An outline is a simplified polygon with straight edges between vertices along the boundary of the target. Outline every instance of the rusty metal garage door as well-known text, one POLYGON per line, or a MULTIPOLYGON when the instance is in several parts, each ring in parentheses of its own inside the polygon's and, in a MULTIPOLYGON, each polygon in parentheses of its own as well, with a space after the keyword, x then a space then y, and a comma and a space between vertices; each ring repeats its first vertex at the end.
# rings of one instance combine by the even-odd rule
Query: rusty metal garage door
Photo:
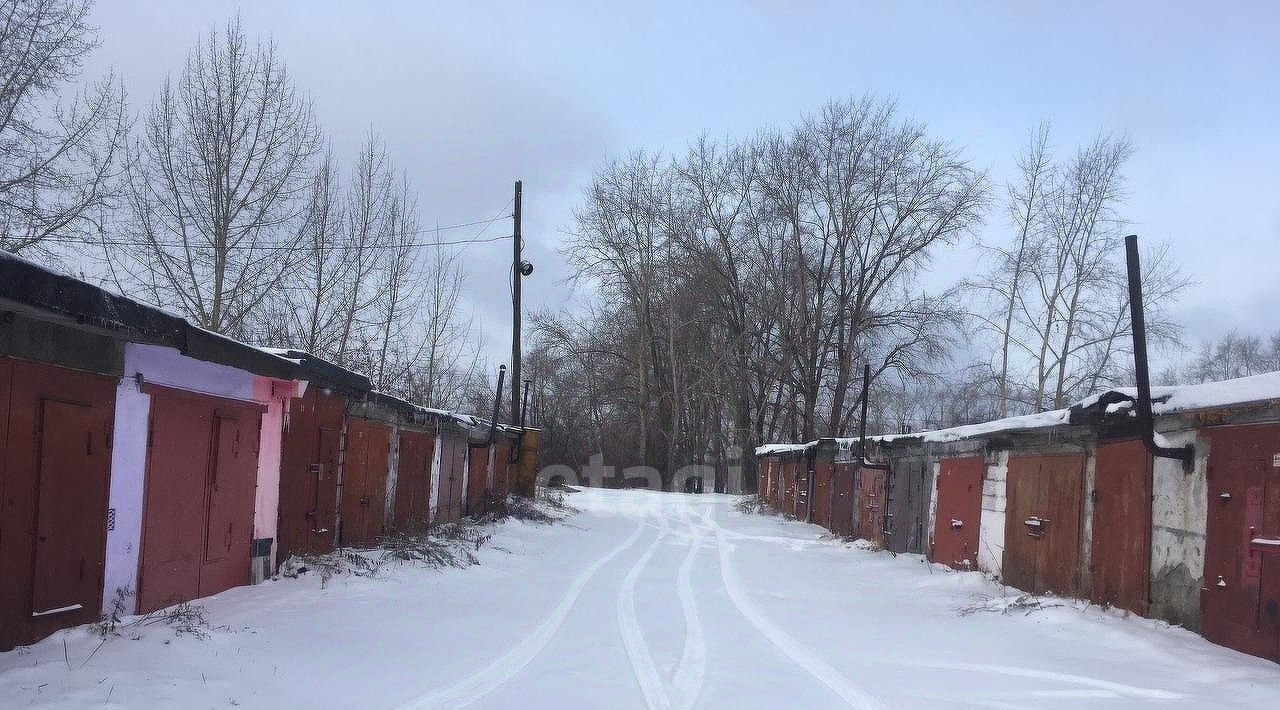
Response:
POLYGON ((956 569, 972 569, 976 567, 979 539, 983 480, 986 468, 981 457, 941 458, 935 489, 936 495, 933 536, 930 555, 931 561, 948 565, 956 569))
POLYGON ((346 399, 336 394, 326 394, 318 387, 308 388, 304 397, 291 399, 287 424, 283 434, 278 531, 278 562, 284 562, 291 554, 321 554, 332 550, 335 538, 334 530, 338 492, 337 479, 341 433, 346 399))
POLYGON ((467 443, 464 436, 446 432, 439 437, 441 450, 440 459, 440 470, 436 522, 456 522, 462 517, 463 475, 467 452, 467 443))
POLYGON ((781 511, 786 514, 794 516, 796 507, 796 474, 797 462, 793 457, 782 461, 782 471, 783 497, 781 511))
POLYGON ((396 530, 415 532, 426 528, 429 523, 431 470, 434 442, 434 437, 426 432, 410 431, 400 431, 399 436, 399 448, 393 523, 396 530))
POLYGON ((1090 566, 1091 570, 1091 601, 1129 610, 1145 616, 1149 597, 1152 475, 1151 459, 1140 439, 1098 445, 1095 459, 1095 486, 1092 494, 1093 504, 1090 566))
POLYGON ((1208 503, 1204 579, 1202 600, 1204 636, 1215 643, 1280 662, 1280 424, 1208 429, 1211 446, 1208 473, 1208 503))
POLYGON ((152 398, 146 477, 138 599, 138 612, 144 613, 248 583, 257 472, 258 444, 262 406, 150 385, 143 388, 152 398))
POLYGON ((339 539, 341 545, 367 545, 375 543, 384 534, 387 478, 388 474, 391 430, 387 424, 364 419, 349 418, 343 456, 342 519, 339 539))
POLYGON ((858 475, 857 504, 859 511, 859 524, 858 537, 880 546, 884 544, 883 532, 884 528, 885 498, 885 470, 862 467, 858 475))
POLYGON ((831 525, 832 497, 835 489, 831 484, 832 463, 831 459, 825 456, 816 456, 813 462, 814 489, 813 508, 813 522, 829 530, 831 525))
POLYGON ((764 501, 774 509, 778 509, 780 505, 779 489, 780 485, 780 461, 775 457, 767 457, 762 460, 761 471, 761 486, 760 490, 764 501))
POLYGON ((1080 572, 1081 528, 1084 454, 1058 454, 1034 456, 1012 456, 1009 463, 1002 577, 1006 584, 1035 593, 1051 592, 1074 597, 1081 593, 1080 572))
POLYGON ((116 380, 60 368, 0 357, 0 651, 35 641, 54 631, 98 619, 101 605, 111 438, 116 380))
POLYGON ((811 494, 810 487, 810 473, 807 457, 801 457, 794 462, 795 478, 795 495, 793 515, 802 520, 807 520, 810 512, 810 498, 811 494))
POLYGON ((509 478, 510 474, 510 459, 515 443, 509 439, 501 437, 496 440, 493 461, 493 468, 491 478, 491 483, 494 494, 501 502, 506 500, 510 490, 509 478))
POLYGON ((926 529, 928 521, 928 475, 924 457, 908 457, 893 460, 891 468, 886 479, 886 509, 884 531, 885 547, 891 551, 901 553, 924 553, 926 548, 926 529))
POLYGON ((479 517, 484 512, 485 502, 485 494, 489 487, 489 471, 488 462, 490 450, 488 445, 469 445, 468 450, 469 457, 467 495, 466 505, 467 513, 473 517, 479 517))
POLYGON ((833 464, 832 473, 832 486, 833 494, 831 508, 831 531, 843 537, 850 538, 854 537, 854 512, 855 492, 854 488, 857 468, 857 464, 849 462, 838 462, 833 464))

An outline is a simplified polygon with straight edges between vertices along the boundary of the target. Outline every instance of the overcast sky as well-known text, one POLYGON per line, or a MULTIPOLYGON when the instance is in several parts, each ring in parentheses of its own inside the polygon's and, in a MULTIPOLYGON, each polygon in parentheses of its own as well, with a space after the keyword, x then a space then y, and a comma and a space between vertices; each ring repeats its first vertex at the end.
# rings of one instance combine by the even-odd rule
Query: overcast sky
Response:
MULTIPOLYGON (((897 100, 902 113, 927 123, 934 135, 953 141, 1001 186, 1034 125, 1049 120, 1058 152, 1067 153, 1101 130, 1129 134, 1138 151, 1129 165, 1128 215, 1143 238, 1171 240, 1176 257, 1198 282, 1175 309, 1193 341, 1233 329, 1264 334, 1280 328, 1280 3, 837 3, 658 3, 228 2, 100 0, 93 16, 103 39, 90 71, 113 66, 124 77, 134 112, 144 112, 166 74, 177 74, 190 48, 207 30, 239 12, 249 36, 274 37, 299 87, 310 94, 340 157, 348 158, 372 128, 418 187, 426 224, 463 222, 502 213, 516 178, 524 179, 527 256, 538 268, 526 287, 526 310, 573 307, 575 299, 557 249, 584 184, 604 161, 639 147, 680 152, 699 133, 738 138, 767 126, 785 126, 829 99, 873 92, 897 100)), ((496 365, 509 350, 508 241, 467 247, 468 294, 496 365)), ((961 247, 938 253, 930 284, 945 287, 974 267, 974 250, 961 247)), ((1008 232, 1001 210, 993 210, 985 228, 992 239, 1008 232)), ((510 228, 495 224, 485 237, 510 228)))

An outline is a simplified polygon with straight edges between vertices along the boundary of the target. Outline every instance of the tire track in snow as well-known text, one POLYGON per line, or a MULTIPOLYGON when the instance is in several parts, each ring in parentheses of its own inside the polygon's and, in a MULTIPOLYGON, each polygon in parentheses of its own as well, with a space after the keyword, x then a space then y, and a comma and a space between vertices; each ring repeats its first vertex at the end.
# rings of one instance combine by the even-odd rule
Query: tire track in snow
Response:
POLYGON ((656 506, 652 510, 660 525, 659 534, 630 569, 624 578, 616 598, 617 617, 625 651, 648 708, 669 708, 670 703, 664 684, 660 678, 653 657, 642 632, 635 606, 635 590, 639 576, 647 566, 658 549, 665 540, 669 531, 668 516, 656 506))
POLYGON ((1185 698, 1184 694, 1166 690, 1129 685, 1085 676, 1004 665, 937 661, 916 661, 897 664, 912 667, 962 671, 968 673, 984 673, 1071 683, 1128 697, 1161 700, 1174 700, 1185 698))
POLYGON ((424 710, 430 708, 454 708, 467 706, 496 689, 520 672, 542 651, 560 629, 583 589, 602 567, 638 541, 646 527, 642 519, 628 538, 594 562, 576 577, 558 604, 541 624, 506 653, 481 670, 445 688, 417 697, 399 706, 398 710, 424 710))
POLYGON ((825 660, 766 617, 744 591, 735 573, 727 544, 725 531, 708 515, 703 515, 704 519, 714 531, 720 565, 721 579, 724 589, 739 613, 789 659, 825 685, 851 707, 867 710, 877 710, 882 707, 878 700, 846 678, 825 660))
MULTIPOLYGON (((679 569, 677 579, 677 590, 685 623, 685 636, 681 654, 672 682, 673 689, 672 706, 682 710, 693 707, 699 697, 705 679, 707 659, 706 641, 691 582, 693 563, 702 544, 701 528, 695 525, 689 518, 687 507, 682 501, 680 509, 681 520, 689 525, 690 547, 679 569)), ((712 508, 708 507, 703 515, 709 515, 712 508)))

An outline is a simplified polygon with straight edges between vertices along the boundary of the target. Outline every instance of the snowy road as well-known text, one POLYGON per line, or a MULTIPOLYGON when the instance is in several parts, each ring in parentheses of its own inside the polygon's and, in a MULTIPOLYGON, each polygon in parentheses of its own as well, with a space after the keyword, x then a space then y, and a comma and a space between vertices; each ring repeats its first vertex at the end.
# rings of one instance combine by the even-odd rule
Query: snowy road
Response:
POLYGON ((1070 602, 1029 613, 959 612, 1015 593, 973 573, 956 573, 925 564, 919 557, 866 551, 826 538, 818 527, 735 512, 731 497, 586 491, 568 497, 582 512, 556 527, 508 522, 497 529, 480 567, 442 572, 403 567, 382 578, 335 578, 323 590, 314 576, 233 590, 202 602, 213 630, 203 639, 152 626, 103 644, 86 629, 63 632, 25 651, 0 654, 0 697, 4 706, 105 707, 435 708, 440 707, 977 707, 1010 708, 1105 707, 1269 707, 1280 694, 1280 666, 1211 645, 1192 633, 1070 602))

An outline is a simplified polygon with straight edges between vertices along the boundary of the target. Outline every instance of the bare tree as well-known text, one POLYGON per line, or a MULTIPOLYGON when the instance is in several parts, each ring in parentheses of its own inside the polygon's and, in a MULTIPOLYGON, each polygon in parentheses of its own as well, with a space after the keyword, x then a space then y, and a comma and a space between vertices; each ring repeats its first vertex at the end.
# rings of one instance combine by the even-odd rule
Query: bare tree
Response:
POLYGON ((82 62, 97 45, 96 31, 86 20, 92 4, 87 0, 0 0, 0 249, 51 261, 70 247, 90 243, 101 229, 101 212, 115 206, 116 180, 128 128, 123 87, 109 74, 65 99, 82 73, 82 62))
POLYGON ((1026 285, 1028 266, 1037 261, 1044 245, 1043 237, 1046 190, 1053 179, 1049 143, 1049 127, 1042 122, 1017 160, 1019 182, 1008 187, 1007 208, 1016 236, 1012 244, 989 246, 993 264, 991 273, 979 286, 989 292, 999 305, 997 316, 985 322, 1000 337, 999 364, 995 372, 997 415, 1001 418, 1009 416, 1011 351, 1015 344, 1015 321, 1026 285))
MULTIPOLYGON (((1127 139, 1102 135, 1080 150, 1066 164, 1056 164, 1048 153, 1047 130, 1041 127, 1019 159, 1019 183, 1010 189, 1008 204, 1016 234, 1009 244, 988 247, 990 272, 974 285, 989 297, 990 313, 977 316, 999 339, 993 371, 996 407, 1003 417, 1013 406, 1023 412, 1062 407, 1101 388, 1126 383, 1130 333, 1126 281, 1120 242, 1125 226, 1120 212, 1124 197, 1123 166, 1133 151, 1127 139)), ((1174 263, 1166 244, 1144 245, 1144 289, 1148 296, 1148 338, 1157 346, 1175 344, 1179 330, 1170 319, 1168 308, 1189 283, 1174 263)))
POLYGON ((129 179, 132 236, 143 245, 131 247, 115 263, 120 274, 136 283, 155 303, 175 309, 209 330, 236 334, 246 330, 266 299, 272 296, 295 263, 304 232, 297 227, 310 183, 312 157, 319 151, 320 135, 309 100, 297 92, 272 42, 249 43, 238 20, 232 20, 221 32, 213 31, 193 50, 177 83, 167 79, 145 122, 144 132, 131 153, 129 179))

